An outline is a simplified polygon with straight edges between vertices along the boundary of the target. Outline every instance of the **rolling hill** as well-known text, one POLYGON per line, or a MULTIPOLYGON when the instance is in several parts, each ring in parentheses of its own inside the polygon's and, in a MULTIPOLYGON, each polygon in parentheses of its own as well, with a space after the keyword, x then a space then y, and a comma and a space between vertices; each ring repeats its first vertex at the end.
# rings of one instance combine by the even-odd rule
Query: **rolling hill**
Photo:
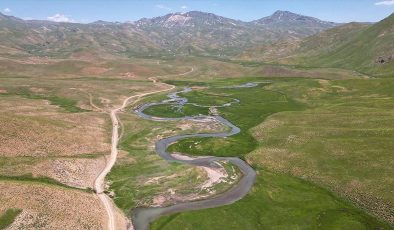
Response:
MULTIPOLYGON (((300 49, 296 51, 297 62, 303 64, 316 66, 339 67, 350 69, 354 69, 359 71, 378 76, 392 76, 394 72, 394 13, 391 16, 375 24, 368 26, 355 26, 350 30, 345 30, 337 34, 331 35, 330 39, 324 38, 321 34, 313 36, 307 39, 301 44, 300 49), (316 45, 312 45, 320 43, 319 47, 325 47, 316 50, 316 45)), ((347 25, 349 28, 353 25, 347 25)), ((325 34, 333 31, 327 31, 325 34)))
POLYGON ((238 57, 242 59, 253 60, 282 64, 299 65, 309 67, 334 67, 354 70, 375 76, 393 76, 394 72, 394 13, 382 21, 374 24, 368 23, 350 23, 342 25, 302 39, 281 41, 268 45, 265 44, 248 49, 241 53, 238 57))

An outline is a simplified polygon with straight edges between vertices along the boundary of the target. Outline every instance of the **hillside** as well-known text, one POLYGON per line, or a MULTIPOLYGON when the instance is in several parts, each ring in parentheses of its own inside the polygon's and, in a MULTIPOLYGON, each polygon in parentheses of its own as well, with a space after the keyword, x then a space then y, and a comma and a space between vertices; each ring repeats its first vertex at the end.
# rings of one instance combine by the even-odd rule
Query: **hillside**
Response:
POLYGON ((312 51, 316 48, 312 44, 321 41, 323 41, 319 35, 308 38, 297 52, 297 58, 295 59, 298 63, 315 66, 322 66, 339 67, 356 70, 378 76, 389 76, 394 74, 394 67, 393 63, 394 57, 394 13, 391 16, 377 23, 366 28, 357 28, 348 33, 344 33, 337 37, 345 39, 326 39, 321 46, 328 47, 317 51, 312 51))
POLYGON ((350 23, 342 25, 323 31, 317 34, 303 39, 283 40, 277 42, 273 44, 263 45, 249 48, 238 56, 243 59, 247 59, 269 61, 277 61, 280 59, 291 59, 291 57, 297 56, 308 57, 316 55, 327 54, 345 43, 350 41, 354 36, 354 35, 367 28, 371 24, 363 23, 350 23))
POLYGON ((376 76, 392 76, 394 72, 394 67, 393 63, 394 57, 394 13, 391 16, 375 24, 369 26, 360 24, 349 24, 341 29, 335 28, 314 36, 309 37, 301 43, 299 48, 283 61, 309 66, 337 67, 355 70, 376 76))
POLYGON ((394 67, 393 63, 394 57, 394 13, 382 21, 374 24, 366 23, 350 23, 342 25, 302 39, 285 40, 281 40, 273 44, 263 44, 247 49, 237 57, 245 60, 256 60, 280 64, 299 65, 309 67, 333 67, 354 70, 376 76, 392 76, 394 73, 394 67))

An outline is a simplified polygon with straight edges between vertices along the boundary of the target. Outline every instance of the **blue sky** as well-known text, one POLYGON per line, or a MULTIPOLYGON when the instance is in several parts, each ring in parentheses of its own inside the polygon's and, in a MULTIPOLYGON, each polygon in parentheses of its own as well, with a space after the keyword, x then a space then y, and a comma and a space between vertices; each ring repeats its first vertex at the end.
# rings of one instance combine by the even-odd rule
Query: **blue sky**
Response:
POLYGON ((288 10, 297 13, 316 17, 325 20, 339 22, 362 21, 376 22, 382 19, 394 12, 394 0, 166 0, 72 0, 0 0, 0 11, 5 14, 19 17, 25 19, 39 19, 76 22, 86 23, 98 20, 113 21, 133 21, 145 17, 153 17, 162 15, 173 12, 181 12, 195 10, 214 13, 222 16, 245 21, 249 21, 270 15, 277 10, 288 10))

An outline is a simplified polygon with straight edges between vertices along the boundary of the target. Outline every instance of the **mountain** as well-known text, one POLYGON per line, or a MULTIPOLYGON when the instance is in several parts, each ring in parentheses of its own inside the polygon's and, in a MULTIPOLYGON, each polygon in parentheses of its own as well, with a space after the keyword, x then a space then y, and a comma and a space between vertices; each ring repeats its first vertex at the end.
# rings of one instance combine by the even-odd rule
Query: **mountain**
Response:
POLYGON ((197 11, 189 11, 191 12, 179 13, 174 13, 168 14, 164 16, 157 17, 150 19, 144 18, 135 22, 136 25, 140 27, 145 26, 151 27, 152 26, 157 26, 166 28, 179 27, 194 27, 194 28, 210 26, 244 26, 248 24, 244 22, 223 17, 210 13, 201 12, 197 11))
POLYGON ((262 42, 266 39, 274 39, 274 34, 270 32, 256 27, 252 24, 227 18, 204 12, 193 11, 185 13, 174 13, 163 16, 150 19, 142 19, 135 22, 136 27, 143 31, 154 41, 161 44, 165 48, 177 53, 184 52, 216 53, 218 54, 223 53, 230 54, 238 52, 240 48, 258 42, 262 42))
POLYGON ((192 11, 185 13, 174 13, 149 19, 145 18, 137 21, 124 23, 99 21, 88 24, 49 22, 51 21, 27 21, 17 18, 0 14, 0 46, 8 49, 3 55, 38 56, 46 56, 59 58, 78 57, 102 57, 107 58, 136 56, 143 55, 167 54, 234 56, 249 48, 257 45, 272 44, 280 40, 297 40, 331 27, 336 27, 336 23, 324 22, 320 20, 283 11, 279 11, 270 16, 251 22, 244 22, 223 17, 210 13, 192 11))
POLYGON ((332 28, 339 25, 339 24, 331 22, 323 21, 319 19, 311 17, 301 15, 297 14, 287 11, 277 11, 270 16, 262 18, 251 22, 255 24, 261 26, 265 28, 269 28, 277 32, 287 33, 291 36, 303 37, 321 32, 323 30, 332 28))
POLYGON ((63 23, 47 21, 27 20, 27 21, 8 16, 0 15, 0 46, 5 47, 12 48, 15 52, 5 52, 9 55, 26 56, 47 56, 55 58, 66 58, 74 56, 95 55, 99 54, 100 56, 109 58, 115 56, 129 56, 138 53, 147 53, 162 50, 158 45, 153 43, 140 31, 132 25, 128 24, 106 23, 100 22, 89 24, 67 23, 63 23))
POLYGON ((270 44, 278 40, 302 38, 316 33, 328 28, 336 26, 337 24, 299 15, 284 11, 278 11, 271 16, 250 22, 245 22, 231 19, 215 15, 216 14, 195 11, 184 13, 174 13, 163 16, 150 19, 142 19, 134 23, 138 28, 149 33, 149 37, 153 39, 158 43, 160 42, 169 49, 177 51, 188 50, 207 51, 211 53, 231 55, 237 54, 246 48, 258 44, 270 44), (299 22, 300 18, 307 18, 308 22, 299 22))

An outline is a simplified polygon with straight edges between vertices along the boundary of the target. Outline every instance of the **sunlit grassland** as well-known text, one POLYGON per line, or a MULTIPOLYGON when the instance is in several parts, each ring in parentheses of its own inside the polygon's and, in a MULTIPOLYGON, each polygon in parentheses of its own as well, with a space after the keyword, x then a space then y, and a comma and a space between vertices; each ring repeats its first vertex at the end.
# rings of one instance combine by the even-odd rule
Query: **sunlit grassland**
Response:
MULTIPOLYGON (((233 81, 217 81, 218 87, 213 87, 202 90, 184 94, 191 102, 203 105, 214 105, 217 103, 229 102, 234 98, 240 100, 240 102, 227 107, 218 108, 220 114, 241 128, 241 133, 231 137, 218 139, 216 138, 192 138, 183 140, 169 148, 170 151, 186 152, 198 155, 235 156, 243 157, 247 153, 253 150, 256 146, 256 141, 251 135, 248 130, 262 122, 268 116, 277 112, 289 110, 299 110, 303 108, 302 104, 295 101, 280 92, 270 91, 263 88, 266 83, 257 87, 249 88, 225 88, 222 86, 233 84, 239 84, 247 80, 246 78, 241 81, 238 79, 233 81), (196 146, 194 142, 200 142, 196 146), (237 112, 242 110, 242 114, 237 112)), ((189 112, 185 113, 174 112, 170 105, 162 105, 157 109, 153 107, 145 112, 157 115, 162 115, 171 116, 171 112, 178 117, 184 115, 194 115, 189 112), (154 113, 159 110, 160 114, 154 113)), ((207 115, 207 108, 196 107, 198 112, 193 114, 203 114, 207 115)), ((192 105, 186 105, 183 111, 190 111, 189 107, 195 107, 192 105)))
POLYGON ((151 229, 157 230, 182 229, 243 229, 247 230, 264 229, 375 229, 379 227, 384 227, 384 229, 391 229, 387 224, 380 223, 373 218, 358 210, 351 205, 337 198, 326 190, 304 181, 286 175, 275 173, 258 168, 258 177, 255 185, 246 197, 239 201, 233 204, 217 208, 194 211, 162 217, 151 225, 151 229))
MULTIPOLYGON (((321 86, 311 89, 298 96, 315 107, 299 112, 285 112, 276 114, 268 118, 265 122, 253 129, 254 136, 259 140, 259 148, 248 155, 247 159, 255 164, 262 165, 272 170, 284 172, 314 182, 331 190, 343 197, 354 202, 364 209, 387 221, 393 221, 393 198, 392 193, 394 186, 392 176, 394 172, 394 158, 392 154, 394 134, 394 109, 393 94, 394 80, 390 79, 372 79, 368 80, 361 80, 322 82, 321 86)), ((283 89, 292 86, 283 84, 283 89)))
MULTIPOLYGON (((251 193, 244 199, 232 205, 219 208, 177 214, 161 218, 152 225, 153 229, 196 229, 286 229, 291 228, 314 229, 341 229, 345 227, 355 229, 374 229, 380 227, 391 229, 389 225, 381 222, 366 214, 365 210, 388 222, 391 208, 376 212, 376 205, 372 208, 363 204, 363 199, 352 199, 353 195, 358 198, 368 194, 367 199, 375 198, 374 202, 385 196, 383 204, 387 207, 392 201, 388 199, 391 193, 392 158, 390 154, 393 124, 390 111, 393 107, 392 96, 393 80, 370 79, 329 81, 325 80, 291 79, 275 79, 273 83, 262 87, 238 89, 225 89, 216 87, 201 90, 205 92, 226 92, 229 96, 240 99, 241 104, 219 109, 221 114, 243 130, 241 134, 228 138, 193 138, 184 140, 170 147, 170 150, 196 155, 240 156, 246 158, 259 172, 258 179, 251 193), (282 191, 280 202, 271 202, 278 191, 282 191), (263 121, 273 119, 281 125, 270 124, 265 122, 258 126, 263 121), (365 209, 361 211, 348 201, 352 201, 365 209), (313 186, 309 181, 317 183, 322 187, 313 186)), ((185 94, 192 102, 207 103, 212 100, 207 94, 197 91, 192 94, 185 94)))

